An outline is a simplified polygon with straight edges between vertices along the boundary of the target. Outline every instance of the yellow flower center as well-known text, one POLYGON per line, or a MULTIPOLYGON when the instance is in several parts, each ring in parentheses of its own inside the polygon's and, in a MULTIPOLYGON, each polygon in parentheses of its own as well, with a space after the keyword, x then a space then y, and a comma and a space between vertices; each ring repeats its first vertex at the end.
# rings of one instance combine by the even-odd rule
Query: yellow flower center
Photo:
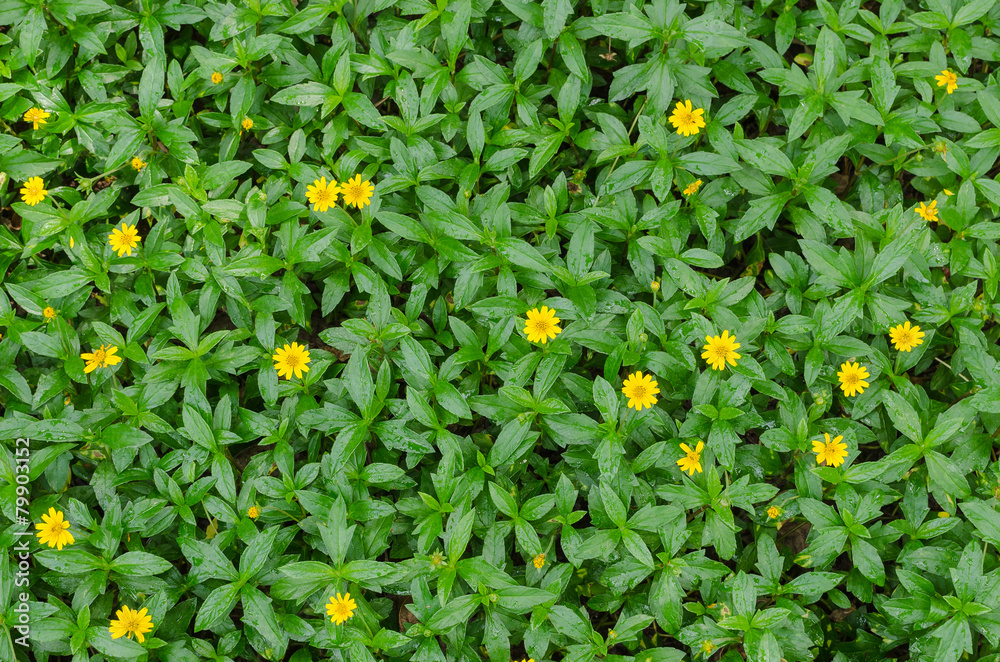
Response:
POLYGON ((853 385, 857 384, 860 380, 858 374, 855 372, 851 372, 844 375, 843 379, 844 385, 853 385))
POLYGON ((551 327, 550 322, 546 319, 536 319, 534 322, 534 327, 538 333, 545 334, 549 331, 551 327))
POLYGON ((729 349, 726 345, 717 344, 711 350, 716 357, 720 359, 725 359, 729 353, 729 349))
POLYGON ((102 348, 94 351, 93 354, 93 362, 98 363, 103 363, 106 358, 106 353, 102 346, 102 348))
POLYGON ((287 367, 293 369, 301 365, 302 365, 301 358, 299 355, 295 354, 289 352, 285 355, 284 360, 287 367))
POLYGON ((32 196, 40 194, 43 188, 41 184, 33 183, 28 183, 25 188, 27 189, 28 195, 32 196))
POLYGON ((327 188, 319 188, 314 194, 314 202, 317 204, 330 204, 331 195, 327 188))
POLYGON ((336 602, 333 606, 333 610, 331 616, 335 617, 338 620, 347 620, 351 615, 350 610, 345 602, 336 602))
POLYGON ((635 399, 641 399, 645 398, 647 394, 647 390, 645 385, 641 383, 637 383, 632 386, 632 397, 635 399))

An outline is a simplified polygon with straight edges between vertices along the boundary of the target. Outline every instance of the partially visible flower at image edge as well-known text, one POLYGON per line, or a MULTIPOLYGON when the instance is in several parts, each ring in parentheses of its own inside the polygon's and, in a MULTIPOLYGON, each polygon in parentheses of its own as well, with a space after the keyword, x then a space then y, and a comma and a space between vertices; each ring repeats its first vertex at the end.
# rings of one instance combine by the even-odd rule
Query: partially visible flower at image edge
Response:
POLYGON ((47 514, 42 515, 42 523, 36 523, 35 527, 37 531, 36 535, 39 539, 40 544, 56 547, 61 551, 64 546, 73 544, 76 540, 68 530, 71 524, 65 519, 63 511, 57 511, 54 507, 50 507, 47 514))
POLYGON ((132 638, 134 634, 139 643, 144 643, 144 635, 153 629, 153 624, 146 608, 138 610, 132 610, 128 606, 124 606, 115 613, 117 618, 111 621, 109 629, 113 639, 124 637, 132 638))

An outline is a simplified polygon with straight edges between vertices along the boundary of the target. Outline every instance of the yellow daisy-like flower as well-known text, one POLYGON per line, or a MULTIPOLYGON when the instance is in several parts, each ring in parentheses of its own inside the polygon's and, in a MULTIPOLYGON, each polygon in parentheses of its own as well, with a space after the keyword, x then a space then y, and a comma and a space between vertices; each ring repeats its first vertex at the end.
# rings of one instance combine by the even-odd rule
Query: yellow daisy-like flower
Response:
POLYGON ((131 161, 131 165, 136 171, 140 171, 148 165, 147 163, 143 161, 140 157, 134 157, 131 161))
POLYGON ((40 544, 56 547, 61 551, 64 546, 72 544, 76 541, 69 531, 70 523, 64 519, 64 513, 50 506, 48 513, 42 515, 43 523, 36 523, 35 527, 37 531, 36 535, 39 539, 40 544))
POLYGON ((537 569, 541 569, 545 565, 546 557, 546 553, 540 553, 534 557, 532 562, 533 566, 537 569))
POLYGON ((704 640, 702 643, 700 648, 702 653, 706 655, 710 655, 716 648, 716 647, 711 640, 704 640))
POLYGON ((331 597, 329 602, 326 607, 327 612, 330 617, 332 622, 338 625, 342 624, 353 616, 354 611, 357 607, 356 602, 351 598, 349 593, 342 595, 338 592, 335 597, 331 597))
POLYGON ((699 189, 702 184, 702 180, 699 179, 694 182, 688 185, 683 191, 683 195, 688 196, 695 194, 699 189))
POLYGON ((116 614, 116 619, 111 620, 109 630, 114 640, 123 637, 132 638, 133 634, 141 645, 144 641, 144 635, 153 629, 153 624, 146 607, 137 611, 131 609, 127 606, 123 606, 116 614))
POLYGON ((928 205, 922 202, 921 202, 919 206, 915 211, 923 218, 928 221, 934 222, 938 222, 937 213, 938 215, 937 202, 935 199, 928 205))
POLYGON ((922 339, 926 334, 920 330, 919 326, 911 326, 910 321, 904 323, 892 328, 889 332, 891 340, 897 350, 901 351, 910 352, 915 347, 923 343, 922 339))
POLYGON ((643 407, 650 408, 658 402, 655 395, 660 393, 657 382, 652 379, 652 375, 645 375, 637 371, 626 378, 623 383, 622 391, 628 399, 627 407, 636 409, 636 411, 641 411, 643 407))
POLYGON ((241 126, 242 126, 244 130, 248 130, 252 129, 254 125, 253 121, 249 118, 246 118, 242 121, 241 126))
POLYGON ((314 205, 314 211, 320 212, 324 212, 336 203, 337 196, 341 189, 334 179, 328 184, 324 177, 307 187, 307 198, 309 202, 314 205))
POLYGON ((783 514, 783 510, 776 506, 772 506, 768 508, 767 513, 769 519, 777 519, 783 514))
POLYGON ((362 181, 360 174, 355 176, 342 185, 341 190, 344 200, 344 205, 351 205, 357 208, 362 208, 366 205, 370 205, 370 201, 374 192, 374 187, 369 180, 362 181))
POLYGON ((48 192, 44 187, 44 181, 39 177, 35 176, 28 179, 20 190, 23 202, 30 206, 34 206, 45 199, 48 192))
POLYGON ((951 190, 947 189, 943 189, 943 192, 948 196, 953 196, 954 194, 951 190))
POLYGON ((735 350, 740 348, 741 344, 735 341, 735 336, 730 336, 728 330, 724 330, 722 336, 706 336, 707 344, 703 346, 704 351, 702 356, 714 370, 722 370, 726 367, 726 362, 733 366, 737 365, 736 360, 742 357, 735 350))
POLYGON ((50 117, 50 113, 47 112, 40 108, 32 108, 25 112, 23 117, 24 121, 29 122, 33 124, 33 129, 37 130, 41 124, 46 124, 46 118, 50 117))
POLYGON ((699 441, 695 449, 691 449, 687 444, 680 444, 680 449, 687 454, 676 462, 683 471, 689 471, 689 476, 693 476, 695 472, 700 473, 704 472, 700 461, 701 453, 704 448, 704 441, 699 441))
POLYGON ((49 306, 43 310, 43 316, 45 317, 46 321, 50 321, 56 317, 56 312, 53 307, 49 306))
POLYGON ((871 377, 866 367, 862 366, 858 363, 846 362, 842 364, 841 369, 837 374, 839 381, 846 397, 851 397, 857 394, 861 394, 871 385, 865 380, 871 377))
POLYGON ((223 76, 219 71, 214 71, 211 77, 213 84, 217 84, 221 83, 223 79, 223 76))
POLYGON ((260 511, 258 507, 255 505, 249 508, 247 514, 251 519, 255 519, 259 517, 260 511))
POLYGON ((85 373, 89 373, 98 368, 102 368, 116 365, 122 361, 122 357, 114 355, 118 350, 117 346, 109 346, 105 349, 105 345, 101 345, 100 348, 91 353, 83 353, 79 356, 87 362, 85 369, 85 373))
POLYGON ((120 228, 116 227, 108 236, 108 240, 113 250, 117 251, 119 258, 126 254, 132 256, 132 249, 137 247, 141 238, 138 233, 136 225, 129 225, 123 221, 120 228))
POLYGON ((562 331, 559 326, 560 318, 556 317, 554 310, 543 305, 540 309, 537 308, 527 312, 527 320, 525 324, 524 332, 529 342, 545 344, 547 340, 554 339, 562 331))
POLYGON ((678 133, 686 137, 699 133, 700 129, 705 127, 706 125, 703 115, 705 109, 693 109, 690 99, 683 102, 678 102, 669 120, 678 133))
POLYGON ((839 435, 832 439, 828 433, 824 433, 825 442, 817 440, 813 440, 813 451, 817 456, 817 463, 832 467, 836 467, 843 464, 848 455, 847 444, 842 442, 843 436, 839 435))
POLYGON ((291 345, 285 344, 284 348, 277 348, 272 358, 275 362, 275 369, 277 370, 279 377, 285 377, 290 380, 293 375, 297 378, 302 378, 302 373, 310 371, 307 365, 311 360, 309 352, 305 345, 300 345, 295 341, 291 345))
POLYGON ((937 82, 937 86, 940 87, 946 86, 947 93, 950 94, 956 90, 958 86, 958 82, 957 75, 949 70, 945 69, 938 75, 934 77, 937 82))

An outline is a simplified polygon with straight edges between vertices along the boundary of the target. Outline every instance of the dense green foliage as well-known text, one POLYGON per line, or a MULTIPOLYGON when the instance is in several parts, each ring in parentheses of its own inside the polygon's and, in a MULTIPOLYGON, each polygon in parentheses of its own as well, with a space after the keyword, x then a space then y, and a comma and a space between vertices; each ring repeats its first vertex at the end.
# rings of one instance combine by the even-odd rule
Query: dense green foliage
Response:
POLYGON ((0 660, 248 662, 253 660, 671 662, 682 660, 1000 660, 1000 304, 1000 168, 1000 43, 996 0, 779 1, 575 0, 245 0, 0 0, 0 440, 0 660), (306 187, 359 175, 376 187, 369 206, 316 208, 306 187), (309 371, 281 380, 271 355, 295 341, 309 348, 309 371), (52 507, 69 521, 70 545, 24 535, 52 507), (151 624, 142 642, 109 629, 123 607, 144 608, 151 624), (712 370, 701 348, 725 330, 739 343, 739 359, 712 370), (658 382, 654 406, 632 410, 622 384, 637 372, 658 382), (528 311, 552 308, 562 331, 539 344, 524 333, 528 311), (838 376, 849 362, 868 369, 867 387, 847 396, 838 376), (706 122, 681 136, 671 113, 687 100, 706 122), (900 350, 888 331, 905 321, 922 328, 922 341, 900 350), (324 607, 340 592, 357 602, 346 621, 335 625, 324 607), (19 643, 19 610, 30 610, 30 642, 19 643), (119 251, 121 227, 139 235, 119 251))

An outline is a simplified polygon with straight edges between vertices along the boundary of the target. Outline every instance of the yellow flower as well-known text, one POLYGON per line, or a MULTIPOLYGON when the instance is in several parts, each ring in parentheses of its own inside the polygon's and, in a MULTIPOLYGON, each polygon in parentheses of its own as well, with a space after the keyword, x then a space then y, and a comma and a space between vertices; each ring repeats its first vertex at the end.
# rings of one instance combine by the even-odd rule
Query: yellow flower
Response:
POLYGON ((254 125, 253 121, 249 118, 245 118, 240 125, 244 128, 242 129, 248 130, 252 129, 254 125))
POLYGON ((98 368, 102 368, 116 365, 122 361, 122 358, 114 355, 118 350, 117 346, 109 346, 106 350, 105 345, 101 345, 100 348, 91 353, 81 353, 81 358, 88 362, 85 368, 85 373, 89 373, 98 368))
POLYGON ((356 602, 351 598, 349 593, 342 595, 338 592, 335 598, 331 597, 329 602, 326 607, 327 613, 331 617, 331 621, 338 625, 343 623, 352 617, 354 611, 357 607, 356 602))
POLYGON ((297 378, 301 378, 303 372, 308 372, 310 368, 306 365, 311 361, 307 347, 294 342, 291 345, 285 344, 284 348, 277 348, 272 358, 275 362, 275 369, 277 370, 279 377, 286 377, 290 380, 293 375, 297 378))
POLYGON ((831 440, 829 433, 824 433, 825 443, 818 440, 813 440, 813 451, 817 456, 817 464, 826 464, 826 466, 835 467, 842 465, 848 455, 847 446, 843 441, 843 436, 839 435, 831 440))
POLYGON ((670 123, 677 129, 677 133, 686 137, 699 133, 700 129, 707 126, 703 117, 704 109, 693 109, 690 99, 683 102, 678 102, 672 114, 669 118, 670 123))
POLYGON ((325 176, 319 180, 315 180, 313 184, 307 187, 307 198, 310 203, 314 205, 314 211, 320 212, 324 212, 336 203, 337 195, 340 191, 340 188, 334 179, 328 185, 325 176))
POLYGON ((431 564, 434 568, 439 568, 443 566, 447 561, 447 557, 440 551, 436 551, 430 556, 431 564))
POLYGON ((137 247, 141 238, 138 233, 136 225, 129 225, 123 221, 120 228, 115 228, 108 236, 109 243, 113 250, 117 251, 120 258, 127 253, 130 257, 132 254, 132 249, 137 247))
POLYGON ((213 84, 217 84, 221 83, 223 79, 223 76, 219 71, 214 71, 211 77, 213 84))
POLYGON ((652 281, 650 286, 653 292, 659 291, 660 287, 660 282, 658 281, 652 281))
POLYGON ((50 117, 51 114, 39 108, 32 108, 25 112, 23 117, 24 121, 29 122, 33 124, 33 129, 37 130, 40 124, 46 124, 46 118, 50 117))
POLYGON ((940 87, 947 86, 947 93, 950 94, 956 90, 958 86, 956 74, 946 69, 942 71, 940 75, 935 76, 935 80, 937 81, 937 86, 940 87))
POLYGON ((140 171, 147 166, 146 162, 142 161, 142 159, 138 157, 134 157, 131 161, 131 165, 136 171, 140 171))
POLYGON ((703 472, 700 460, 701 453, 704 448, 704 441, 699 441, 695 449, 691 449, 687 444, 680 444, 680 449, 687 454, 676 462, 683 471, 689 471, 689 476, 693 476, 695 472, 699 473, 703 472))
POLYGON ((341 190, 344 200, 344 205, 351 205, 357 208, 362 208, 366 205, 369 205, 374 192, 374 187, 369 180, 362 181, 360 175, 356 175, 341 186, 341 190))
POLYGON ((776 519, 783 514, 783 510, 776 506, 772 506, 767 509, 767 514, 770 519, 776 519))
POLYGON ((699 189, 702 184, 702 180, 699 179, 694 182, 688 185, 683 191, 683 195, 688 196, 695 194, 699 189))
POLYGON ((713 369, 722 371, 725 368, 727 360, 731 366, 737 365, 736 360, 742 358, 735 350, 741 347, 740 343, 735 342, 735 336, 730 336, 728 330, 724 330, 722 336, 706 336, 707 345, 703 346, 704 351, 702 356, 713 369))
POLYGON ((532 560, 533 565, 536 569, 540 569, 545 566, 546 557, 546 553, 540 553, 534 557, 533 562, 532 560))
POLYGON ((555 316, 555 311, 543 305, 540 309, 537 308, 527 312, 527 320, 525 324, 524 332, 529 342, 545 344, 547 340, 554 339, 562 330, 558 325, 561 319, 555 316))
POLYGON ((643 407, 650 408, 658 401, 655 395, 660 393, 657 382, 653 380, 651 375, 642 375, 642 373, 637 371, 626 378, 623 383, 622 391, 628 399, 627 407, 636 409, 636 411, 641 411, 643 407))
POLYGON ((255 505, 249 508, 247 515, 252 519, 256 519, 260 514, 260 509, 255 505))
POLYGON ((936 200, 930 202, 930 205, 926 205, 922 201, 918 207, 915 212, 927 221, 938 222, 937 213, 938 213, 936 200))
POLYGON ((911 326, 909 321, 890 329, 890 338, 897 350, 909 352, 915 347, 923 343, 922 339, 926 334, 920 330, 919 326, 911 326))
POLYGON ((954 194, 951 190, 947 189, 943 189, 943 192, 948 196, 953 196, 954 194))
POLYGON ((50 321, 56 317, 56 312, 53 307, 49 306, 43 310, 43 315, 46 319, 46 321, 50 321))
POLYGON ((44 544, 50 547, 56 547, 61 551, 64 546, 73 544, 76 541, 69 531, 70 523, 64 519, 64 513, 51 507, 47 514, 42 515, 43 523, 36 523, 35 526, 38 532, 35 534, 39 539, 40 544, 44 544))
POLYGON ((44 187, 44 181, 39 177, 35 176, 28 179, 20 190, 23 202, 30 206, 34 206, 45 199, 48 192, 44 187))
POLYGON ((114 640, 126 636, 130 639, 134 633, 140 644, 144 642, 144 634, 150 632, 153 628, 152 620, 145 607, 137 611, 131 609, 127 606, 123 606, 116 614, 116 619, 111 620, 109 630, 114 640))
POLYGON ((867 368, 856 362, 854 363, 846 362, 842 364, 841 369, 837 374, 839 380, 844 393, 847 397, 851 397, 857 394, 862 394, 865 388, 868 388, 870 384, 866 381, 870 376, 867 368))
POLYGON ((614 639, 617 638, 617 633, 612 628, 608 633, 608 639, 609 641, 614 639))
POLYGON ((707 656, 711 654, 716 648, 712 641, 707 639, 702 642, 701 647, 701 652, 707 656))

